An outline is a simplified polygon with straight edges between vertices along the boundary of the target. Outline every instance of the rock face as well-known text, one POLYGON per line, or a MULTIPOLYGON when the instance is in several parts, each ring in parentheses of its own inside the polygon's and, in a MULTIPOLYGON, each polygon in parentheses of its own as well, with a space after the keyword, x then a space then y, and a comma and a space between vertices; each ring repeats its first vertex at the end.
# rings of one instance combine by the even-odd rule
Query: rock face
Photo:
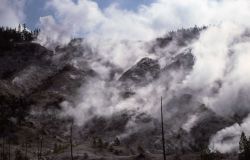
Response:
POLYGON ((150 82, 159 77, 160 71, 160 67, 157 60, 155 60, 148 58, 143 58, 136 64, 124 73, 122 75, 119 80, 123 82, 129 83, 140 84, 146 84, 150 82))
POLYGON ((192 51, 190 51, 186 53, 182 53, 173 58, 172 63, 169 63, 171 64, 165 66, 163 69, 163 71, 174 70, 182 69, 183 70, 191 70, 194 64, 195 60, 194 61, 194 57, 191 52, 192 51))

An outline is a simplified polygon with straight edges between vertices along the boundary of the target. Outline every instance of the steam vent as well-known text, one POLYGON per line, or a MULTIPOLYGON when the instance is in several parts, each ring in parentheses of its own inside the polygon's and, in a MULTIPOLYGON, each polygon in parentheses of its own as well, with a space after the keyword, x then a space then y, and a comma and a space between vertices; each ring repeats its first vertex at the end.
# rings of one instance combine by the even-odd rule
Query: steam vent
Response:
POLYGON ((58 0, 0 0, 0 160, 250 160, 250 20, 250 0, 244 0, 58 0))

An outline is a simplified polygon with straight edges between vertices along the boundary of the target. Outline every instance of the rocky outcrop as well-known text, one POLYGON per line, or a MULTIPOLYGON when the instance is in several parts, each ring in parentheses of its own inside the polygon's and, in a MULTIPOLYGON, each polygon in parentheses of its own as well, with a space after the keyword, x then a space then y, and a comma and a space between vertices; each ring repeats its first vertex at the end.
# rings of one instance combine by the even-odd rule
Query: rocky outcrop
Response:
POLYGON ((139 84, 146 84, 150 82, 159 77, 160 71, 160 67, 157 60, 155 60, 148 58, 144 58, 142 59, 132 67, 129 69, 124 73, 122 75, 119 80, 126 83, 133 83, 138 85, 139 84))

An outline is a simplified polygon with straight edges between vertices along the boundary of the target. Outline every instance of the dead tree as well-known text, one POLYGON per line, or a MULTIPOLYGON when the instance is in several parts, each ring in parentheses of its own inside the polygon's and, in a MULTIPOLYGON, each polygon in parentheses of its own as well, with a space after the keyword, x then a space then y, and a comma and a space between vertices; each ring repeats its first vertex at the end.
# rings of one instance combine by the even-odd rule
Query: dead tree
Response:
POLYGON ((25 146, 25 157, 27 158, 28 157, 27 153, 28 147, 28 143, 26 139, 25 146))
POLYGON ((38 135, 38 137, 37 141, 38 139, 37 144, 37 159, 39 160, 40 158, 40 154, 39 156, 40 151, 40 147, 39 140, 40 139, 38 135))
POLYGON ((10 137, 8 140, 8 151, 9 155, 8 156, 9 160, 11 160, 11 150, 10 137))
POLYGON ((73 139, 72 137, 73 135, 73 121, 71 122, 70 131, 70 142, 71 156, 71 160, 73 160, 73 143, 72 145, 73 141, 72 143, 73 139))
POLYGON ((2 160, 5 160, 5 138, 3 136, 2 143, 2 160))
POLYGON ((165 136, 164 131, 164 124, 163 119, 164 121, 163 117, 163 113, 162 100, 162 96, 161 99, 161 124, 162 138, 162 145, 163 149, 162 147, 163 151, 163 159, 166 160, 165 145, 165 141, 164 134, 165 136))
POLYGON ((42 159, 42 154, 43 142, 43 138, 42 134, 39 138, 38 136, 37 150, 37 156, 38 160, 42 159))
POLYGON ((40 159, 42 159, 42 155, 43 141, 43 136, 41 136, 40 143, 40 152, 39 156, 40 154, 40 159))

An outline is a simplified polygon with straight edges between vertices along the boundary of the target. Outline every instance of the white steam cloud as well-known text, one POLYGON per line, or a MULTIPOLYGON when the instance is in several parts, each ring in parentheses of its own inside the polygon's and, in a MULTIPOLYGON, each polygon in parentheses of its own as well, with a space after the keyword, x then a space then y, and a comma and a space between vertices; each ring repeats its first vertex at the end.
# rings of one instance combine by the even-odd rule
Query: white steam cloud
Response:
POLYGON ((210 146, 209 147, 213 150, 217 150, 223 153, 232 152, 230 151, 235 151, 237 152, 239 148, 239 144, 241 133, 244 132, 248 137, 250 134, 250 127, 249 129, 250 121, 250 116, 248 116, 248 117, 244 119, 242 124, 235 123, 235 124, 229 127, 223 129, 216 133, 216 134, 211 140, 210 146))
POLYGON ((23 23, 25 18, 24 9, 25 0, 0 0, 0 26, 2 26, 13 27, 13 28, 18 26, 18 24, 22 24, 23 23))
MULTIPOLYGON (((134 11, 121 8, 118 3, 110 4, 107 8, 101 9, 95 1, 89 0, 47 0, 46 8, 51 9, 55 14, 39 18, 41 31, 37 40, 43 45, 52 48, 58 45, 67 44, 72 38, 82 36, 91 49, 91 53, 94 58, 88 60, 88 64, 99 74, 98 78, 93 78, 79 90, 80 95, 74 104, 64 102, 62 105, 65 111, 64 115, 72 115, 80 126, 94 116, 110 116, 114 113, 125 110, 130 110, 147 113, 157 117, 160 96, 164 96, 164 104, 170 102, 172 98, 187 89, 191 90, 197 100, 219 115, 228 118, 243 117, 250 113, 250 83, 249 79, 250 71, 250 20, 250 0, 156 0, 149 5, 141 5, 134 11), (163 75, 156 81, 143 87, 135 87, 136 94, 124 100, 120 95, 120 87, 117 83, 120 74, 144 57, 148 57, 159 60, 162 68, 171 58, 170 50, 178 54, 187 48, 181 48, 174 43, 170 44, 167 48, 158 51, 162 53, 150 54, 148 50, 147 42, 172 30, 196 26, 210 26, 200 36, 198 40, 192 43, 187 47, 192 49, 192 53, 195 57, 195 63, 193 69, 188 75, 182 71, 170 73, 172 78, 163 75), (120 70, 112 81, 109 76, 114 68, 120 70)), ((209 147, 224 153, 237 150, 240 133, 243 131, 250 135, 249 116, 244 119, 242 124, 235 124, 218 131, 211 139, 209 147)), ((25 19, 24 10, 25 0, 0 0, 0 26, 6 26, 15 27, 25 19)), ((192 109, 166 107, 165 117, 169 119, 174 116, 177 110, 184 114, 187 118, 179 119, 177 126, 189 132, 199 120, 199 115, 191 113, 192 109)), ((127 125, 128 129, 134 127, 133 119, 127 125)), ((133 132, 129 129, 128 133, 133 132)))
MULTIPOLYGON (((95 36, 104 38, 119 39, 149 40, 170 30, 175 30, 178 28, 182 28, 193 27, 194 25, 203 26, 201 25, 219 24, 228 21, 243 24, 250 24, 246 20, 249 15, 249 2, 246 0, 191 0, 184 1, 180 0, 157 0, 148 6, 144 5, 139 6, 137 10, 133 11, 122 9, 115 3, 102 10, 99 7, 96 2, 88 0, 77 0, 76 2, 71 0, 53 0, 47 2, 47 7, 55 11, 54 17, 44 17, 41 21, 42 27, 45 22, 45 27, 53 29, 55 33, 58 32, 67 36, 73 36, 82 35, 85 37, 91 37, 95 36), (47 23, 46 18, 50 19, 53 18, 58 27, 54 28, 55 24, 47 23)), ((56 39, 52 39, 59 42, 64 42, 61 36, 56 39)), ((52 36, 48 33, 42 33, 48 37, 52 36)))
MULTIPOLYGON (((199 91, 199 96, 202 102, 217 114, 227 118, 232 118, 245 116, 250 110, 249 101, 250 95, 250 83, 247 76, 250 74, 250 66, 248 62, 250 59, 250 55, 248 26, 246 26, 234 23, 223 23, 223 24, 215 27, 211 27, 208 29, 201 35, 199 40, 193 44, 193 53, 197 59, 192 72, 184 82, 187 86, 198 91, 199 91)), ((247 118, 241 125, 237 124, 219 131, 211 140, 210 148, 224 153, 232 151, 237 151, 238 148, 239 136, 242 131, 249 133, 248 128, 249 118, 247 118)))
POLYGON ((202 94, 199 95, 203 99, 204 103, 217 113, 221 115, 225 115, 232 116, 238 111, 249 111, 250 109, 248 105, 249 88, 250 84, 248 80, 248 76, 246 76, 250 74, 250 65, 246 62, 250 59, 249 41, 249 37, 244 37, 244 34, 246 34, 246 28, 243 28, 242 26, 230 23, 226 23, 216 27, 210 27, 207 31, 203 33, 198 41, 194 43, 193 48, 193 53, 196 58, 196 62, 193 69, 192 73, 188 77, 184 83, 189 87, 198 90, 202 90, 202 94), (220 91, 216 94, 213 94, 215 88, 220 91), (220 86, 216 86, 220 83, 220 86))
MULTIPOLYGON (((148 6, 142 5, 135 11, 126 10, 121 8, 116 4, 112 4, 108 7, 104 9, 100 9, 96 2, 88 0, 77 1, 67 0, 52 0, 47 2, 47 7, 55 11, 53 16, 42 17, 40 20, 42 30, 38 40, 44 45, 49 46, 54 46, 58 44, 66 44, 73 37, 81 35, 85 38, 85 42, 89 44, 92 50, 102 60, 89 63, 101 76, 101 78, 92 80, 90 85, 83 86, 80 90, 82 97, 73 107, 69 104, 64 103, 65 114, 74 116, 80 125, 85 122, 95 115, 109 116, 116 112, 124 110, 134 110, 146 112, 154 115, 158 110, 153 107, 159 106, 159 97, 163 95, 167 104, 173 96, 180 93, 185 89, 190 88, 198 100, 216 113, 222 116, 232 118, 236 115, 243 115, 250 112, 250 83, 249 79, 250 71, 250 43, 249 34, 250 22, 247 20, 250 19, 250 2, 245 0, 157 0, 148 6), (193 69, 187 77, 184 73, 174 73, 174 78, 170 83, 163 75, 159 80, 141 88, 136 88, 136 95, 124 100, 119 97, 119 86, 112 81, 110 82, 107 75, 111 72, 111 67, 106 65, 107 62, 124 71, 143 57, 150 57, 161 60, 160 55, 153 55, 148 53, 144 43, 168 31, 183 28, 191 27, 196 25, 200 26, 205 25, 209 26, 207 30, 201 33, 200 38, 188 47, 192 48, 192 52, 195 57, 195 64, 193 69)), ((248 119, 246 119, 243 124, 231 126, 220 131, 212 138, 211 143, 215 150, 225 152, 234 150, 237 144, 239 134, 242 130, 247 130, 248 119), (238 130, 231 141, 219 142, 228 135, 232 136, 232 130, 238 130)), ((188 124, 181 121, 179 126, 189 131, 198 120, 197 116, 189 116, 188 124)), ((174 45, 170 47, 177 53, 184 49, 174 45)), ((176 111, 167 108, 166 116, 169 117, 176 111)), ((166 51, 163 56, 168 57, 171 55, 166 51)))

